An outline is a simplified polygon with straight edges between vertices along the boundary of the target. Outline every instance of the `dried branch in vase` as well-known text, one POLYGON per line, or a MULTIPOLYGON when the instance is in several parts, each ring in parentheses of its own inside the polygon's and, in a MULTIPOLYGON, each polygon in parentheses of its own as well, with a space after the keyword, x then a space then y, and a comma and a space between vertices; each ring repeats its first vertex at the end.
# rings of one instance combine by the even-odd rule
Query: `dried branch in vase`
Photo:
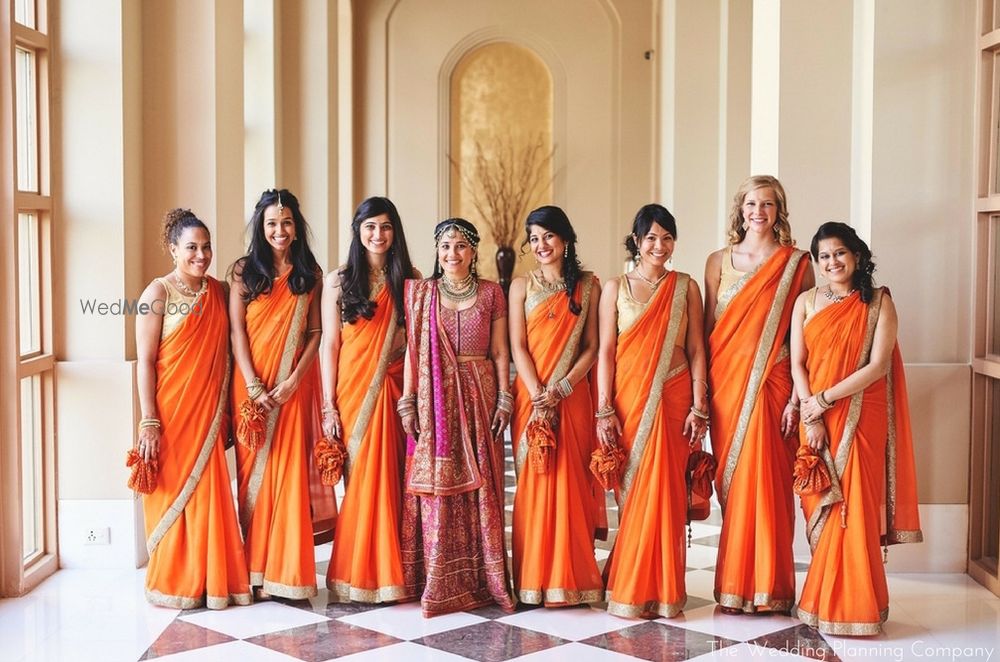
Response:
POLYGON ((449 161, 458 173, 475 209, 488 228, 496 246, 513 246, 522 229, 523 221, 534 202, 553 179, 550 167, 554 154, 554 148, 547 152, 542 134, 517 142, 511 134, 487 141, 488 149, 481 140, 475 140, 473 162, 464 170, 450 154, 449 161))

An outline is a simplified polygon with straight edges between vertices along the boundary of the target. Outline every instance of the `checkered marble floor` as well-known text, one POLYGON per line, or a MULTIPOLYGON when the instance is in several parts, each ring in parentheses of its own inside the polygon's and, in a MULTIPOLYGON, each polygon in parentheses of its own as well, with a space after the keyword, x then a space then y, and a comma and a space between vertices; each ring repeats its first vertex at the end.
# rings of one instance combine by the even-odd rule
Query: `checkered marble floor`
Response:
MULTIPOLYGON (((570 660, 577 662, 612 660, 742 660, 760 658, 839 660, 864 659, 903 660, 990 659, 1000 641, 1000 600, 963 574, 890 574, 890 616, 884 635, 868 639, 824 637, 793 618, 777 615, 733 616, 722 614, 711 599, 720 521, 716 511, 709 520, 693 524, 686 579, 689 598, 684 613, 675 619, 631 620, 610 616, 601 605, 554 609, 521 606, 513 615, 494 607, 424 619, 416 603, 389 606, 331 603, 324 587, 315 599, 299 601, 274 600, 219 611, 163 609, 147 605, 142 597, 144 571, 61 571, 22 599, 0 601, 0 660, 161 660, 165 662, 237 659, 243 662, 274 660, 317 662, 327 660, 570 660)), ((598 542, 597 557, 603 567, 617 524, 617 508, 609 497, 609 542, 598 542)), ((316 547, 318 585, 322 587, 331 548, 329 544, 316 547)), ((508 457, 506 494, 508 534, 514 489, 513 469, 508 457)), ((797 562, 797 581, 801 586, 806 564, 797 562)))

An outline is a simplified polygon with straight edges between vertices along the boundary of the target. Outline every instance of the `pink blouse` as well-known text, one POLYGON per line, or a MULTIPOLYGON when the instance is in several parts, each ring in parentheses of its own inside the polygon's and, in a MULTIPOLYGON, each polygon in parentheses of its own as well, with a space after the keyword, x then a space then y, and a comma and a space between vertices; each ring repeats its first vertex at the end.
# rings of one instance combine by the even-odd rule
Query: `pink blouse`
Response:
POLYGON ((501 288, 498 283, 482 279, 479 283, 476 301, 472 307, 458 312, 439 306, 439 317, 446 334, 457 356, 485 356, 489 353, 492 322, 507 315, 506 302, 501 288))

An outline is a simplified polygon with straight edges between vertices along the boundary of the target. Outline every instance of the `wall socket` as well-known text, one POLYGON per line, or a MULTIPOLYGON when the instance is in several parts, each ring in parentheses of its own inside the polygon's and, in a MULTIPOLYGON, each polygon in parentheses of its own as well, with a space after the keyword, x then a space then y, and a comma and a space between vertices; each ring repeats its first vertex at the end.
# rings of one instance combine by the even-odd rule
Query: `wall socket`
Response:
POLYGON ((110 545, 110 527, 93 527, 85 530, 85 534, 84 545, 110 545))

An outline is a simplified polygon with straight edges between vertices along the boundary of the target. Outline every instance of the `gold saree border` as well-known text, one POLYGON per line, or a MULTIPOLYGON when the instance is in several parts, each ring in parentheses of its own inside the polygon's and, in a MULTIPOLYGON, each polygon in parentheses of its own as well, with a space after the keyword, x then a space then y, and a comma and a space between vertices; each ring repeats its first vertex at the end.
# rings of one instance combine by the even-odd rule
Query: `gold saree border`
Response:
MULTIPOLYGON (((726 461, 719 497, 722 512, 725 513, 730 487, 749 426, 750 419, 761 387, 764 381, 768 361, 787 298, 796 272, 805 252, 798 250, 793 250, 784 268, 756 350, 737 424, 726 461)), ((726 306, 751 276, 757 273, 762 264, 741 278, 727 293, 726 306)), ((721 311, 715 318, 721 317, 721 311)), ((720 298, 720 306, 724 300, 720 298)))
POLYGON ((584 590, 560 588, 548 588, 546 589, 522 589, 517 592, 518 601, 525 604, 555 604, 567 606, 599 602, 603 600, 605 592, 603 588, 584 590))
MULTIPOLYGON (((245 536, 252 519, 273 440, 278 418, 281 412, 281 407, 273 408, 268 416, 265 442, 256 454, 248 485, 246 497, 240 505, 240 520, 245 536)), ((292 369, 292 363, 300 342, 308 308, 308 296, 303 294, 297 296, 291 325, 286 338, 275 381, 279 383, 287 378, 292 369)))
POLYGON ((367 589, 354 586, 346 582, 336 580, 327 582, 327 588, 337 602, 346 602, 381 603, 406 601, 416 599, 416 594, 408 593, 404 586, 383 586, 373 589, 367 589))
POLYGON ((681 613, 687 601, 686 595, 676 603, 662 603, 656 600, 652 600, 641 604, 624 603, 613 600, 611 591, 606 591, 607 612, 614 616, 636 619, 648 614, 655 613, 664 618, 672 618, 681 613))
MULTIPOLYGON (((657 366, 646 402, 644 406, 633 444, 630 450, 621 482, 621 488, 615 495, 620 509, 624 509, 634 480, 642 459, 652 428, 653 421, 661 400, 663 387, 671 373, 670 365, 681 319, 687 304, 687 290, 690 279, 689 275, 678 272, 674 289, 669 322, 657 360, 657 366)), ((685 363, 678 368, 687 367, 685 363)))
MULTIPOLYGON (((556 383, 565 377, 571 367, 573 361, 576 357, 580 339, 584 331, 589 313, 593 273, 584 271, 584 277, 579 281, 579 285, 582 289, 581 311, 575 322, 571 334, 549 379, 549 383, 556 383)), ((528 450, 526 435, 527 425, 518 440, 514 465, 515 469, 515 479, 519 477, 527 458, 528 450)), ((542 291, 544 296, 536 295, 540 297, 531 310, 548 298, 560 294, 542 291)), ((525 307, 525 316, 529 315, 528 302, 526 298, 525 307)))
POLYGON ((203 606, 209 609, 216 610, 223 609, 230 605, 245 606, 252 604, 252 597, 250 593, 239 593, 226 596, 213 596, 195 597, 171 595, 162 593, 154 590, 145 589, 145 597, 148 602, 156 606, 178 609, 195 609, 203 606))
POLYGON ((882 625, 888 619, 888 608, 881 610, 879 614, 879 622, 875 623, 851 622, 837 622, 820 620, 817 615, 799 608, 796 614, 800 621, 811 627, 818 629, 820 633, 838 636, 871 636, 881 634, 883 630, 882 625))
POLYGON ((378 398, 382 391, 386 374, 392 358, 392 349, 395 333, 397 318, 395 306, 391 311, 386 333, 379 355, 378 363, 351 432, 347 447, 348 457, 344 467, 344 484, 346 488, 363 439, 367 430, 378 398))
POLYGON ((739 609, 748 614, 756 613, 762 609, 773 612, 788 612, 795 606, 794 598, 781 599, 772 597, 770 593, 755 593, 752 600, 747 600, 743 596, 715 591, 714 596, 717 603, 723 607, 735 609, 739 609))
POLYGON ((923 535, 921 530, 899 530, 895 528, 897 493, 896 463, 897 459, 897 436, 896 423, 894 367, 890 367, 886 378, 887 382, 887 413, 888 423, 886 453, 886 501, 885 505, 886 525, 886 533, 882 535, 880 541, 882 545, 913 543, 923 542, 923 535))
MULTIPOLYGON (((832 506, 844 499, 840 483, 846 466, 860 420, 864 389, 852 395, 849 403, 848 414, 836 455, 832 462, 828 444, 823 448, 822 456, 831 475, 831 486, 823 495, 806 525, 806 532, 811 551, 815 552, 832 506)), ((868 364, 881 305, 882 288, 878 288, 872 302, 868 307, 864 340, 857 364, 856 371, 868 364)))
POLYGON ((217 441, 223 417, 228 408, 228 395, 232 364, 228 357, 225 362, 226 366, 224 378, 220 391, 219 400, 208 433, 202 443, 201 448, 190 473, 178 495, 164 513, 151 533, 147 540, 147 553, 152 555, 171 527, 176 521, 184 510, 200 481, 217 441))

